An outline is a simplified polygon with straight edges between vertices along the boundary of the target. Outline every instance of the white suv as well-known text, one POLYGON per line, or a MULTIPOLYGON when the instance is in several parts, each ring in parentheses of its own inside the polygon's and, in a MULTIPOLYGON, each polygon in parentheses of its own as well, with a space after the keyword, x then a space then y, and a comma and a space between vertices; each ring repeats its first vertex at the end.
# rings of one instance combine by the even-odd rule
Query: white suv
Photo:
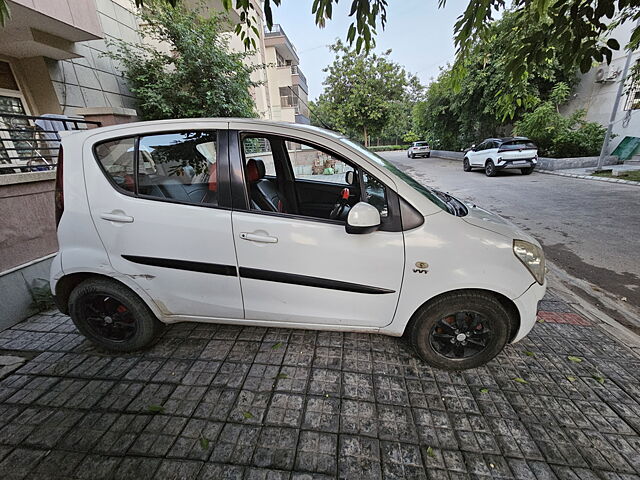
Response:
POLYGON ((475 168, 482 168, 487 176, 494 177, 499 170, 510 169, 519 169, 523 175, 531 174, 535 168, 538 160, 537 147, 532 141, 524 137, 510 137, 508 138, 491 138, 487 139, 477 146, 472 146, 465 154, 463 161, 463 171, 468 172, 475 168))
POLYGON ((407 157, 411 158, 415 158, 421 156, 429 158, 431 153, 431 149, 427 141, 419 141, 414 143, 407 149, 407 157))
POLYGON ((59 250, 51 268, 51 286, 61 312, 69 313, 78 329, 97 345, 112 351, 131 351, 151 344, 163 324, 186 321, 376 333, 407 337, 421 357, 434 366, 454 370, 481 366, 500 352, 506 343, 521 340, 535 324, 537 304, 546 291, 544 256, 538 241, 498 216, 421 185, 388 162, 338 134, 308 126, 243 119, 198 119, 145 122, 67 133, 62 140, 63 151, 58 164, 56 192, 59 250))

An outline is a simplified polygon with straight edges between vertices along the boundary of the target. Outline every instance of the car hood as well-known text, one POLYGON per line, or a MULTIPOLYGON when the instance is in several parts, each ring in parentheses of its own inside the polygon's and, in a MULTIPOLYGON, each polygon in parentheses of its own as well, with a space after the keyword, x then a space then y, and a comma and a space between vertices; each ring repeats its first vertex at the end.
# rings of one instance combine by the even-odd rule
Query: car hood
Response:
POLYGON ((465 204, 468 210, 468 214, 461 218, 466 222, 474 226, 485 229, 512 239, 521 239, 537 245, 540 245, 532 236, 525 232, 519 227, 499 215, 472 204, 465 204))

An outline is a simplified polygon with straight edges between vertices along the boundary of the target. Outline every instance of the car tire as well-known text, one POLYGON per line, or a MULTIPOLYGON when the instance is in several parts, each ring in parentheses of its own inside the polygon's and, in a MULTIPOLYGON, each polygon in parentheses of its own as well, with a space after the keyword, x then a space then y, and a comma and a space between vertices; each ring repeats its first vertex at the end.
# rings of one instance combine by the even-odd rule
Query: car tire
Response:
POLYGON ((466 156, 463 160, 463 171, 468 172, 470 172, 472 169, 470 165, 469 159, 466 156))
POLYGON ((101 278, 90 278, 79 284, 72 292, 69 298, 69 314, 78 330, 93 343, 106 350, 117 352, 130 352, 142 349, 152 344, 162 329, 163 325, 140 297, 127 287, 113 280, 101 278))
POLYGON ((427 153, 426 156, 426 158, 430 158, 430 153, 427 153))
POLYGON ((512 325, 510 315, 496 297, 489 293, 473 291, 461 291, 446 294, 418 310, 407 327, 409 341, 418 355, 431 366, 445 370, 456 371, 479 367, 486 364, 502 351, 510 337, 512 325), (457 355, 460 342, 454 343, 442 338, 451 329, 452 338, 457 339, 460 334, 455 334, 458 323, 451 324, 449 318, 458 312, 462 315, 475 315, 474 319, 481 318, 481 330, 473 326, 473 322, 467 324, 467 328, 471 325, 469 338, 474 337, 475 342, 485 343, 485 347, 480 347, 466 340, 466 345, 462 346, 465 355, 469 352, 470 356, 461 357, 457 355), (451 344, 449 352, 443 353, 449 343, 451 344), (480 333, 486 329, 486 333, 480 333))
POLYGON ((411 159, 414 159, 415 158, 415 154, 411 153, 410 156, 411 159))
POLYGON ((411 155, 410 152, 407 151, 407 156, 409 159, 411 155))
POLYGON ((492 160, 488 160, 485 166, 485 172, 486 176, 491 177, 495 177, 497 172, 496 171, 495 165, 492 160))
POLYGON ((533 172, 535 167, 526 167, 528 168, 524 168, 520 169, 522 174, 524 175, 528 175, 532 173, 533 172))

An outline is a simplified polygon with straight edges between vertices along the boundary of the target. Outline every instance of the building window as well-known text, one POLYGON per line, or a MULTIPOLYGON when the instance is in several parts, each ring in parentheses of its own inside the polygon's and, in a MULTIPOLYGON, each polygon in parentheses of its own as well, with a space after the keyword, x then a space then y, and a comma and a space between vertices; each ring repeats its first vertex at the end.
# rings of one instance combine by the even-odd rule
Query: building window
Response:
POLYGON ((636 110, 640 109, 640 61, 637 61, 635 65, 631 70, 631 76, 633 80, 627 93, 627 97, 624 109, 627 110, 636 110))
POLYGON ((297 90, 297 86, 290 86, 292 87, 286 86, 288 87, 279 87, 280 97, 280 103, 281 107, 296 107, 298 104, 298 100, 297 96, 298 92, 297 90))
POLYGON ((8 115, 24 115, 28 114, 26 103, 11 69, 9 63, 0 60, 0 163, 26 163, 21 159, 29 152, 25 149, 34 148, 33 141, 27 141, 33 138, 29 121, 23 118, 18 118, 8 115))

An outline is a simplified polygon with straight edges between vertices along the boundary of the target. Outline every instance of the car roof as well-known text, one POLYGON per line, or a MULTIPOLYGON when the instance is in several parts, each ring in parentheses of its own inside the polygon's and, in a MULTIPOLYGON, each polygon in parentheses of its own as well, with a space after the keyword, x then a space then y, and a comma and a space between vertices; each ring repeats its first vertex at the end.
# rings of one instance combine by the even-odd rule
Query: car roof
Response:
POLYGON ((337 132, 311 125, 279 121, 265 120, 253 118, 231 117, 207 117, 203 118, 191 118, 169 119, 133 122, 126 123, 95 128, 85 130, 67 131, 59 132, 62 136, 75 135, 80 133, 84 133, 90 135, 98 132, 103 133, 108 133, 113 132, 114 136, 119 134, 121 130, 125 130, 132 127, 148 127, 172 125, 177 125, 202 122, 215 122, 242 123, 260 126, 285 127, 300 131, 313 132, 334 139, 346 138, 345 136, 337 132))
POLYGON ((503 137, 499 138, 495 137, 486 138, 483 142, 492 141, 503 143, 511 141, 531 141, 529 138, 520 136, 516 136, 512 137, 503 137))

